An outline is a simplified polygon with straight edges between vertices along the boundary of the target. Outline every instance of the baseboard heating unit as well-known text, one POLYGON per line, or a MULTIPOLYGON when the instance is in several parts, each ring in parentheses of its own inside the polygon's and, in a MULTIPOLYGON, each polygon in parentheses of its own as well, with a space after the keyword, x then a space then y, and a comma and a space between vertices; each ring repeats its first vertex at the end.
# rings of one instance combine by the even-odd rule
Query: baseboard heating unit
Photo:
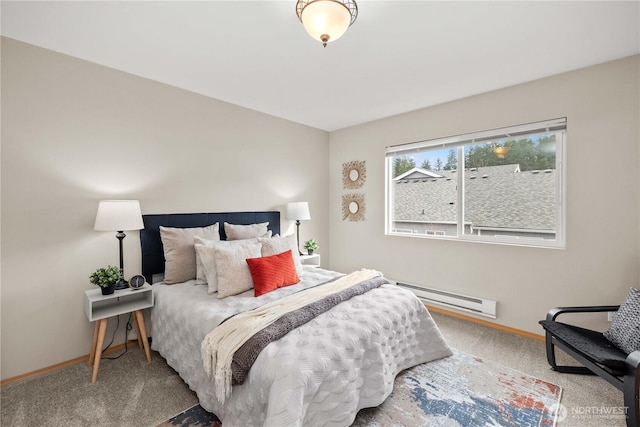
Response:
POLYGON ((446 308, 451 308, 496 319, 496 311, 497 301, 493 300, 478 298, 425 287, 398 281, 395 281, 397 285, 405 288, 415 293, 419 298, 427 303, 432 304, 446 308))

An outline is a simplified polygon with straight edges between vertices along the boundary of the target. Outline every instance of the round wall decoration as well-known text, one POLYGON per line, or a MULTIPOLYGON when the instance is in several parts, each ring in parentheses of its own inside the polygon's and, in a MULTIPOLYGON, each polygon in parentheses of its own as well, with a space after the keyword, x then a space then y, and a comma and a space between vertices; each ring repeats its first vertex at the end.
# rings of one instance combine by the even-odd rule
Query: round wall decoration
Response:
POLYGON ((366 177, 366 166, 365 161, 351 161, 342 164, 342 175, 343 187, 346 189, 354 189, 361 188, 364 184, 366 177))
POLYGON ((343 220, 350 221, 364 221, 365 204, 364 203, 364 194, 357 193, 355 194, 347 194, 342 196, 342 212, 343 220))

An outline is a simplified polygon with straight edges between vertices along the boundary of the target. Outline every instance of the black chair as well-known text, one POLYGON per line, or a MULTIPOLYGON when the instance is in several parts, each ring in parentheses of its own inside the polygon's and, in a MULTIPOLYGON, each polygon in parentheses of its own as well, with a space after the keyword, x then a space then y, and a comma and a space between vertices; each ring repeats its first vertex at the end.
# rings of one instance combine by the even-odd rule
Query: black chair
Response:
POLYGON ((546 319, 539 322, 545 330, 546 336, 546 352, 548 361, 553 370, 564 373, 585 374, 598 375, 623 392, 626 411, 626 422, 628 427, 639 427, 639 395, 640 377, 637 369, 640 364, 640 351, 635 351, 629 354, 624 352, 613 344, 600 332, 590 330, 555 321, 560 314, 571 313, 604 312, 614 312, 618 310, 619 305, 605 306, 562 307, 551 309, 547 314, 546 319), (561 366, 556 363, 555 346, 560 348, 584 366, 561 366))

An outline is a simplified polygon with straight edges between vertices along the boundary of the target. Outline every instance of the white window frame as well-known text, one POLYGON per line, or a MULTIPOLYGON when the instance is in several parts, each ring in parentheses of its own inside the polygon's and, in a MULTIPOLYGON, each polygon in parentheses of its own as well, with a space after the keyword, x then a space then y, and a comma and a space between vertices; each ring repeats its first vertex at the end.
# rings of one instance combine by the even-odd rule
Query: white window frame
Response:
POLYGON ((385 235, 443 240, 470 241, 474 242, 562 249, 566 247, 566 208, 565 204, 566 184, 566 156, 567 122, 566 118, 559 118, 544 121, 449 137, 390 146, 386 147, 385 176, 385 235), (470 144, 506 138, 533 135, 537 133, 552 133, 556 132, 556 220, 555 239, 547 239, 522 236, 492 236, 468 234, 464 234, 464 147, 470 144), (449 235, 445 236, 422 233, 411 233, 394 230, 392 226, 394 205, 393 200, 393 157, 399 155, 408 155, 436 147, 441 148, 457 148, 458 171, 463 171, 456 174, 458 188, 456 205, 457 209, 457 236, 449 235))

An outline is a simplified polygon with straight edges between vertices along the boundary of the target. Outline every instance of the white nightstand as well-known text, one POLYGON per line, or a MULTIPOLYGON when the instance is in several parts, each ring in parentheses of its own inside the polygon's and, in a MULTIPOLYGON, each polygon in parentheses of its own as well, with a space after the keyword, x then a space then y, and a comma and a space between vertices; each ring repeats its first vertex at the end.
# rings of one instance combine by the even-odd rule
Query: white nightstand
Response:
POLYGON ((85 290, 85 312, 89 321, 95 321, 94 331, 88 363, 89 366, 93 365, 92 383, 96 383, 102 352, 108 318, 123 314, 133 313, 134 320, 139 346, 144 347, 148 362, 152 361, 142 311, 143 309, 153 307, 154 303, 154 298, 152 287, 145 283, 142 288, 135 290, 130 289, 116 290, 112 295, 102 295, 101 289, 85 290))
POLYGON ((305 265, 313 267, 320 267, 321 263, 321 258, 319 254, 314 254, 310 255, 301 255, 300 258, 302 264, 305 265))

